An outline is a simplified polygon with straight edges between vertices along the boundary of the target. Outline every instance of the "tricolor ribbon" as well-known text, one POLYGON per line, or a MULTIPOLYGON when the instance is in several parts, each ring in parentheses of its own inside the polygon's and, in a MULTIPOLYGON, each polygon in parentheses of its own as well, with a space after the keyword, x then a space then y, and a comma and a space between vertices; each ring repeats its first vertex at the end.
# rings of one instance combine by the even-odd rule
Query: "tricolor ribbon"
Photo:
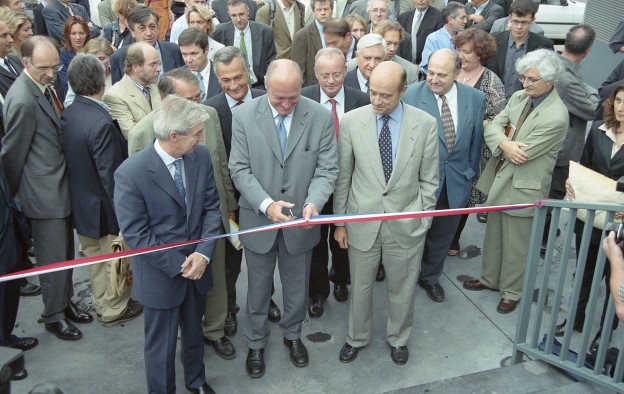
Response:
POLYGON ((8 281, 27 277, 97 264, 118 258, 126 258, 208 241, 228 237, 232 235, 241 235, 297 227, 323 224, 346 223, 408 219, 469 214, 523 209, 541 206, 541 200, 535 203, 518 204, 441 210, 391 213, 363 214, 337 215, 321 215, 312 217, 309 221, 301 218, 286 222, 272 224, 201 239, 149 247, 114 253, 82 258, 49 264, 47 265, 0 276, 0 282, 8 281))

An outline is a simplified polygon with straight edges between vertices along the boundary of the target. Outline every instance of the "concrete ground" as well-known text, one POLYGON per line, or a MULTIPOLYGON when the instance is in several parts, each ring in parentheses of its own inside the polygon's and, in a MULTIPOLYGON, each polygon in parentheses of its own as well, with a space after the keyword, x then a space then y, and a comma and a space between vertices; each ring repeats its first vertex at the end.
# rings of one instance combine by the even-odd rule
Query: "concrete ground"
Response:
MULTIPOLYGON (((262 379, 250 379, 245 372, 246 347, 241 329, 244 325, 247 278, 245 266, 238 282, 239 333, 231 339, 237 350, 237 358, 228 361, 218 358, 211 347, 206 347, 205 361, 208 383, 219 393, 378 393, 398 390, 493 369, 509 365, 518 312, 502 315, 495 311, 500 295, 492 291, 472 292, 462 288, 463 280, 480 275, 481 259, 480 255, 468 259, 448 257, 441 283, 446 292, 446 302, 439 304, 430 300, 419 286, 416 295, 414 326, 409 344, 410 360, 405 366, 397 366, 390 360, 390 350, 385 339, 386 309, 386 282, 375 284, 374 297, 373 337, 370 345, 360 351, 358 358, 350 364, 343 364, 338 359, 339 350, 345 341, 348 321, 348 303, 338 303, 330 296, 325 306, 325 314, 319 319, 308 318, 303 327, 304 341, 310 354, 310 365, 305 368, 296 368, 289 360, 287 348, 283 345, 278 325, 271 323, 272 336, 265 351, 266 373, 262 379)), ((85 336, 77 342, 59 340, 46 330, 39 320, 42 304, 40 297, 22 298, 15 335, 39 338, 40 345, 24 354, 29 378, 13 383, 13 393, 27 393, 35 384, 51 381, 68 394, 101 393, 141 393, 146 391, 143 357, 143 317, 107 329, 96 322, 79 326, 85 336)), ((461 238, 461 247, 482 247, 485 226, 471 216, 461 238)), ((90 305, 88 269, 78 269, 74 271, 75 301, 83 305, 90 305)), ((176 369, 178 392, 185 392, 181 363, 178 358, 176 369)), ((280 277, 276 274, 276 301, 281 305, 280 277)), ((523 392, 505 385, 501 382, 500 392, 523 392)))

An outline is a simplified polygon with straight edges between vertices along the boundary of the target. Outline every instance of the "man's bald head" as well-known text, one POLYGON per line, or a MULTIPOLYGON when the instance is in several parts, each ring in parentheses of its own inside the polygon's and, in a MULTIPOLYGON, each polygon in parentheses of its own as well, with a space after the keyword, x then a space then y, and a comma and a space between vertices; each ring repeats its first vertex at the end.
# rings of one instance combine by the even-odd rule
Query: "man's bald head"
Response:
POLYGON ((400 100, 407 88, 406 78, 406 73, 403 67, 397 63, 392 61, 384 61, 374 68, 370 77, 370 100, 376 113, 379 114, 388 114, 395 110, 398 105, 400 105, 400 100))
POLYGON ((280 115, 287 115, 291 113, 300 100, 300 93, 303 80, 302 73, 297 63, 291 60, 285 59, 278 59, 270 63, 265 76, 265 83, 270 104, 275 108, 280 115))
POLYGON ((445 48, 436 51, 431 54, 429 58, 427 77, 427 84, 433 93, 440 95, 448 93, 452 88, 456 77, 461 65, 460 59, 457 53, 449 49, 445 48))

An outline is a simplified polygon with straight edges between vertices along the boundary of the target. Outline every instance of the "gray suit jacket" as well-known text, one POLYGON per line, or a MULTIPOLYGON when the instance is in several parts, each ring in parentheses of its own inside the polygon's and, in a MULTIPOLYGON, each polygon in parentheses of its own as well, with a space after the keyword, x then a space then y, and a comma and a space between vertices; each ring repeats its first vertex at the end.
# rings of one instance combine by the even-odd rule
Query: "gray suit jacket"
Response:
MULTIPOLYGON (((490 1, 483 10, 480 15, 485 19, 480 23, 470 22, 466 24, 466 28, 472 27, 477 28, 489 32, 491 29, 494 22, 495 21, 505 16, 503 8, 492 1, 490 1)), ((465 9, 468 16, 475 14, 475 10, 471 2, 465 4, 465 9)))
POLYGON ((97 6, 99 18, 100 27, 104 28, 105 26, 114 21, 117 20, 117 15, 112 9, 112 0, 102 0, 97 6))
MULTIPOLYGON (((331 112, 312 100, 302 97, 294 110, 284 158, 282 157, 274 118, 266 96, 261 96, 233 110, 232 131, 232 149, 230 155, 229 166, 234 185, 242 193, 239 201, 240 211, 240 227, 244 229, 270 224, 269 218, 259 210, 261 203, 268 198, 287 201, 295 205, 291 212, 297 217, 301 217, 303 208, 306 203, 313 203, 320 212, 333 191, 338 171, 336 147, 336 143, 331 112)), ((319 225, 309 229, 297 228, 283 230, 283 236, 289 253, 296 255, 309 251, 317 244, 320 238, 319 225)), ((240 237, 245 246, 256 253, 267 253, 275 242, 277 231, 261 232, 240 237)))
MULTIPOLYGON (((252 48, 253 62, 252 66, 254 73, 258 79, 257 84, 262 84, 268 67, 269 63, 275 59, 276 53, 275 44, 271 28, 261 23, 250 21, 249 23, 252 40, 252 48)), ((232 22, 228 22, 219 24, 212 35, 212 38, 226 46, 234 46, 234 38, 235 28, 232 22)))
POLYGON ((4 124, 6 133, 3 139, 0 156, 12 193, 21 201, 26 217, 38 219, 56 219, 68 217, 71 213, 69 187, 63 144, 63 133, 61 128, 60 115, 57 110, 50 105, 44 94, 24 71, 12 85, 5 99, 3 111, 4 124))
MULTIPOLYGON (((134 249, 198 239, 220 234, 221 219, 219 212, 219 201, 213 175, 213 169, 208 151, 204 146, 198 145, 193 152, 183 156, 186 182, 187 199, 185 204, 168 169, 156 152, 155 147, 151 145, 121 164, 115 173, 114 205, 124 239, 130 248, 134 249)), ((199 294, 206 294, 212 286, 212 276, 209 268, 199 280, 187 280, 180 275, 181 265, 190 253, 197 252, 211 258, 215 248, 216 240, 134 257, 132 261, 134 294, 143 305, 157 309, 170 309, 181 304, 185 296, 187 286, 195 286, 199 294)))
POLYGON ((469 86, 456 82, 457 94, 458 115, 455 144, 452 151, 448 152, 445 133, 436 97, 424 81, 410 86, 403 98, 405 102, 422 110, 436 118, 439 142, 439 162, 440 186, 436 192, 436 198, 439 198, 443 182, 446 181, 449 208, 464 208, 468 201, 473 182, 478 173, 482 150, 483 136, 483 123, 485 107, 485 94, 469 86))
MULTIPOLYGON (((221 23, 231 22, 231 18, 228 11, 227 0, 213 0, 210 5, 210 7, 215 13, 214 17, 221 23)), ((255 19, 258 8, 257 3, 253 0, 245 0, 249 8, 249 20, 253 21, 255 19)))
POLYGON ((568 166, 570 159, 577 162, 580 160, 583 149, 588 121, 593 119, 598 103, 598 97, 595 91, 590 91, 588 86, 582 81, 580 64, 579 65, 560 55, 560 59, 564 67, 564 71, 555 83, 555 87, 559 96, 567 108, 569 113, 569 125, 564 144, 559 153, 556 166, 568 166))
MULTIPOLYGON (((60 4, 59 0, 51 0, 43 9, 42 13, 45 21, 45 25, 49 36, 53 38, 62 45, 64 39, 63 33, 65 22, 71 15, 66 7, 60 4)), ((91 21, 87 10, 82 5, 70 3, 70 6, 74 15, 82 17, 85 21, 89 22, 91 21)), ((100 33, 100 29, 95 24, 89 29, 90 31, 91 37, 98 37, 100 33)))
MULTIPOLYGON (((436 203, 435 193, 439 183, 438 166, 438 133, 436 120, 425 112, 405 104, 394 168, 391 176, 386 184, 379 151, 376 115, 371 105, 352 110, 344 115, 341 121, 339 148, 339 173, 333 198, 334 214, 374 213, 434 210, 436 203)), ((422 240, 431 223, 431 217, 421 219, 387 221, 389 230, 400 247, 405 248, 413 247, 422 240)), ((347 224, 350 245, 362 251, 369 250, 377 237, 382 221, 347 224)))

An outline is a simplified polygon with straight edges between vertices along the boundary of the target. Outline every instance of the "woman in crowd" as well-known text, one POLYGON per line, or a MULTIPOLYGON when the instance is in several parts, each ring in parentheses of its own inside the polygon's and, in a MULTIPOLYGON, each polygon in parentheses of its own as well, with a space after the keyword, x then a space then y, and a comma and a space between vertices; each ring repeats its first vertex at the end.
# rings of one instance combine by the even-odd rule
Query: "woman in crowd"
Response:
POLYGON ((366 34, 366 21, 360 15, 352 14, 345 17, 345 21, 349 24, 351 33, 355 38, 359 39, 366 34))
POLYGON ((13 48, 11 53, 21 59, 21 47, 23 42, 27 39, 33 36, 33 31, 32 22, 26 14, 21 12, 12 12, 5 15, 4 19, 9 30, 9 33, 13 39, 13 48))
MULTIPOLYGON (((482 64, 496 54, 496 43, 493 37, 485 31, 475 28, 469 28, 457 34, 453 40, 455 46, 461 59, 461 69, 457 76, 455 81, 470 85, 486 94, 486 105, 484 123, 484 127, 499 113, 504 109, 506 103, 504 85, 497 75, 482 64)), ((469 215, 463 215, 448 253, 449 256, 455 256, 459 254, 460 247, 459 242, 460 237, 469 215)), ((484 203, 487 197, 473 186, 468 206, 472 207, 484 203)), ((480 175, 491 156, 491 152, 484 142, 480 165, 480 175)), ((487 214, 476 214, 479 221, 484 223, 487 219, 487 214)), ((478 175, 474 182, 478 181, 478 175)))
MULTIPOLYGON (((624 84, 617 87, 605 102, 603 112, 603 121, 595 121, 592 126, 587 137, 582 155, 579 164, 616 181, 624 174, 624 149, 620 149, 624 143, 624 84)), ((573 329, 578 332, 582 331, 585 320, 585 310, 588 303, 595 269, 601 244, 602 230, 593 227, 588 248, 585 267, 583 274, 573 329)), ((577 218, 575 223, 576 249, 579 252, 585 222, 577 218)), ((604 303, 600 323, 600 328, 593 342, 592 347, 597 346, 605 318, 608 300, 607 296, 604 303)), ((610 290, 610 261, 605 261, 603 275, 608 295, 610 290)), ((569 197, 575 198, 574 190, 569 180, 566 183, 566 190, 569 197)), ((566 324, 565 320, 562 324, 558 325, 555 334, 558 336, 563 335, 566 324)), ((620 221, 624 216, 624 212, 618 212, 614 217, 620 221)), ((612 329, 617 328, 618 319, 614 318, 612 329)))
MULTIPOLYGON (((83 52, 87 54, 91 54, 97 57, 101 61, 105 68, 106 72, 106 78, 105 83, 108 90, 112 85, 111 74, 109 61, 110 57, 114 52, 114 49, 108 41, 103 37, 99 37, 88 41, 83 48, 83 52)), ((65 107, 69 106, 74 100, 75 96, 71 86, 69 86, 64 104, 65 107)))
POLYGON ((118 15, 118 19, 103 27, 104 37, 117 49, 125 45, 128 45, 132 43, 133 38, 129 30, 127 22, 127 17, 131 10, 138 5, 137 0, 112 0, 112 10, 118 15))
POLYGON ((216 51, 217 51, 225 46, 211 38, 211 35, 215 29, 213 22, 214 11, 206 6, 198 5, 190 6, 185 13, 185 17, 189 27, 196 27, 206 32, 209 39, 208 47, 209 46, 208 58, 212 60, 216 51))
POLYGON ((64 34, 64 41, 60 53, 60 61, 62 66, 57 75, 66 94, 68 89, 67 73, 67 69, 71 61, 75 56, 77 52, 81 51, 86 43, 90 40, 90 33, 88 24, 81 16, 71 16, 65 21, 64 34))

